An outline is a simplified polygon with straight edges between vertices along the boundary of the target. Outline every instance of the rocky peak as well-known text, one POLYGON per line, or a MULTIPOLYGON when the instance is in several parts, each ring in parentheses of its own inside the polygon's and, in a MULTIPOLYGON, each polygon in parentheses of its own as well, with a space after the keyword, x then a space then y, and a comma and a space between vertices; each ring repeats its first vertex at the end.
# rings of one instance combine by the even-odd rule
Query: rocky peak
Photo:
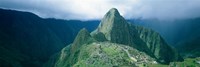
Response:
POLYGON ((107 12, 105 16, 108 17, 112 18, 117 17, 121 16, 120 15, 120 14, 116 8, 113 8, 111 9, 107 12))
POLYGON ((84 44, 89 43, 92 39, 92 38, 89 32, 84 28, 80 30, 75 39, 72 45, 72 51, 74 51, 78 49, 84 44))
POLYGON ((80 30, 76 38, 75 39, 74 44, 78 43, 76 42, 79 41, 83 41, 87 39, 89 37, 91 37, 89 32, 84 28, 80 30))
POLYGON ((97 30, 99 32, 101 32, 106 35, 104 36, 109 40, 111 40, 112 39, 111 34, 112 31, 114 30, 127 29, 128 25, 128 23, 126 21, 120 14, 116 8, 113 8, 109 10, 101 21, 101 24, 100 22, 99 26, 97 30))
POLYGON ((129 24, 127 22, 120 14, 116 8, 113 8, 109 10, 101 21, 101 24, 100 22, 98 29, 97 27, 97 32, 102 32, 105 36, 107 40, 113 43, 125 44, 126 45, 132 46, 140 50, 145 50, 147 48, 144 42, 142 42, 142 41, 139 37, 139 35, 138 35, 136 30, 129 24))

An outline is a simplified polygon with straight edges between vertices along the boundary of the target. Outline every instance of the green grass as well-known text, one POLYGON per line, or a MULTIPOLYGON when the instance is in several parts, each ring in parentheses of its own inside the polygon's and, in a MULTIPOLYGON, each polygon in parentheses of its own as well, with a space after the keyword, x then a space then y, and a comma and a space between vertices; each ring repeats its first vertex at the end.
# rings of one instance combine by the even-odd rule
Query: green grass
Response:
POLYGON ((116 46, 111 46, 107 48, 105 48, 101 49, 105 52, 106 52, 107 55, 112 56, 119 54, 119 52, 116 48, 115 50, 116 46))
POLYGON ((200 67, 200 64, 199 64, 195 61, 199 59, 197 58, 187 58, 182 62, 174 62, 170 63, 170 66, 177 65, 175 66, 184 67, 200 67))

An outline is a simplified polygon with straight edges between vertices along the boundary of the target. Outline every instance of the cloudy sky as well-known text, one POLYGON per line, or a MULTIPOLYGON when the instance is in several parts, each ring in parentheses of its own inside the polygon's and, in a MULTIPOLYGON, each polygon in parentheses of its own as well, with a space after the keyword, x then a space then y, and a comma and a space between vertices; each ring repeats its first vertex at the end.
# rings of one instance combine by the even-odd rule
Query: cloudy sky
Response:
POLYGON ((200 17, 200 0, 0 0, 0 8, 13 9, 17 10, 33 12, 41 17, 45 18, 49 18, 68 19, 73 19, 86 20, 97 19, 101 19, 108 10, 113 7, 118 9, 121 15, 125 17, 127 19, 141 18, 146 19, 156 18, 159 19, 183 19, 200 17))

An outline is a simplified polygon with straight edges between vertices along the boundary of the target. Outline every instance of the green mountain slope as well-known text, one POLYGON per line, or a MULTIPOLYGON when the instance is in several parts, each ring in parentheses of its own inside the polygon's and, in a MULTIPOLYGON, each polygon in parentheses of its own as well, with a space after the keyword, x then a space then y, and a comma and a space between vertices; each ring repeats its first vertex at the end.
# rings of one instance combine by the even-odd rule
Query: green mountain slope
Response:
POLYGON ((72 43, 79 30, 85 27, 91 31, 92 30, 97 26, 97 21, 87 21, 67 20, 51 19, 47 19, 41 18, 36 15, 32 13, 5 9, 0 9, 0 48, 1 46, 0 53, 0 61, 6 61, 4 62, 0 62, 0 67, 7 67, 11 66, 16 67, 41 67, 43 63, 47 61, 51 55, 52 55, 58 52, 64 47, 69 44, 72 43))
POLYGON ((133 20, 131 21, 135 21, 134 24, 143 26, 149 28, 150 28, 156 31, 162 35, 162 36, 169 45, 174 46, 181 55, 181 56, 186 57, 199 57, 200 55, 200 44, 199 46, 200 42, 199 43, 200 39, 200 34, 199 36, 200 30, 200 22, 199 24, 200 20, 200 17, 196 17, 198 18, 182 19, 177 19, 173 21, 165 20, 152 19, 144 20, 139 19, 133 20))
POLYGON ((51 62, 55 61, 55 63, 46 63, 52 65, 52 67, 94 67, 99 66, 99 67, 126 66, 130 67, 137 66, 145 66, 149 64, 157 64, 164 63, 168 64, 173 61, 177 61, 182 59, 180 57, 176 51, 169 46, 167 44, 158 33, 154 32, 153 30, 147 29, 142 27, 129 24, 119 13, 116 8, 112 8, 104 17, 96 30, 89 34, 87 30, 83 29, 79 32, 76 38, 72 44, 63 48, 61 52, 55 55, 57 56, 52 59, 48 61, 51 62))
POLYGON ((114 43, 108 42, 110 41, 99 42, 91 37, 89 33, 84 29, 82 29, 77 36, 74 42, 70 45, 62 49, 61 53, 58 54, 57 59, 53 59, 56 60, 58 60, 54 64, 55 67, 70 67, 72 66, 77 67, 81 66, 86 67, 93 67, 97 65, 97 66, 101 67, 101 66, 105 67, 118 66, 136 66, 149 64, 153 64, 157 63, 155 59, 146 54, 146 53, 138 51, 138 50, 132 47, 121 44, 114 43))
POLYGON ((111 42, 123 44, 133 47, 141 51, 143 51, 147 53, 149 55, 156 58, 159 62, 164 63, 168 63, 172 61, 181 60, 181 59, 174 49, 171 48, 163 39, 158 33, 153 31, 153 30, 138 26, 133 25, 128 23, 127 22, 121 15, 120 17, 119 11, 118 13, 117 9, 113 8, 107 13, 106 14, 102 20, 98 28, 96 29, 98 30, 92 33, 99 32, 100 32, 104 33, 108 40, 112 41, 111 42))

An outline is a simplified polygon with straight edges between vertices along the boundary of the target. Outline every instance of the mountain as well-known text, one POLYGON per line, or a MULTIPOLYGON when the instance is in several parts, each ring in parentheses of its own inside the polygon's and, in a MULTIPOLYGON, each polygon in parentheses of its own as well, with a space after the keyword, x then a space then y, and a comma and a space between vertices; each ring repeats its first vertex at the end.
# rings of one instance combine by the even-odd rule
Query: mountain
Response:
POLYGON ((43 65, 43 63, 47 61, 50 57, 52 55, 58 52, 65 46, 73 42, 73 40, 80 29, 84 28, 84 27, 91 31, 96 28, 97 24, 98 26, 99 21, 93 20, 95 21, 88 21, 70 20, 50 19, 45 19, 41 18, 34 14, 27 12, 18 11, 5 9, 0 9, 0 67, 39 67, 43 65))
POLYGON ((166 42, 170 44, 169 45, 173 46, 180 52, 183 57, 199 57, 200 55, 199 51, 200 45, 199 47, 200 42, 199 44, 200 38, 199 40, 200 36, 199 34, 200 32, 200 25, 199 21, 200 23, 200 18, 194 18, 192 19, 180 19, 171 21, 163 20, 158 20, 154 19, 144 20, 140 19, 132 20, 129 21, 134 21, 134 24, 142 26, 153 29, 154 30, 161 34, 166 41, 166 42))
POLYGON ((200 51, 199 53, 200 49, 200 44, 199 46, 200 42, 199 44, 200 38, 200 34, 199 36, 200 30, 200 25, 199 21, 200 23, 200 18, 195 18, 197 19, 184 20, 186 21, 182 23, 185 23, 185 26, 183 27, 186 27, 185 32, 189 32, 187 33, 183 33, 183 35, 185 35, 182 39, 182 40, 177 43, 175 47, 177 48, 182 55, 182 56, 187 57, 199 57, 200 55, 200 51))
POLYGON ((111 9, 104 17, 101 22, 97 30, 97 32, 101 32, 104 33, 108 40, 112 41, 111 42, 123 44, 134 47, 135 48, 141 51, 143 51, 150 55, 150 56, 155 57, 159 60, 161 61, 158 62, 162 62, 161 60, 165 60, 163 61, 168 63, 174 59, 178 59, 174 57, 176 56, 176 52, 169 46, 167 44, 160 35, 152 30, 144 28, 145 27, 136 26, 129 23, 121 16, 117 10, 118 9, 111 9), (168 53, 164 53, 167 51, 168 51, 168 53), (174 54, 175 54, 175 55, 171 55, 174 54), (161 56, 162 55, 164 56, 161 56), (170 55, 172 56, 169 56, 170 55))
POLYGON ((151 64, 168 64, 173 61, 177 61, 182 60, 182 59, 176 51, 168 45, 160 35, 152 30, 139 26, 133 25, 127 22, 120 14, 117 9, 113 8, 106 13, 106 14, 97 28, 97 29, 90 33, 85 29, 80 30, 73 43, 69 45, 64 48, 58 53, 51 57, 53 58, 47 62, 44 66, 49 67, 73 67, 71 66, 77 67, 81 66, 82 67, 92 67, 94 66, 107 67, 120 66, 118 67, 125 66, 131 67, 138 66, 145 66, 151 64))
POLYGON ((125 19, 121 16, 117 10, 118 9, 114 9, 114 8, 112 9, 107 13, 106 14, 99 25, 98 29, 97 27, 97 32, 101 32, 106 35, 105 36, 105 37, 112 42, 117 43, 124 44, 128 44, 126 45, 132 46, 139 49, 140 50, 144 50, 148 47, 146 47, 144 42, 142 42, 142 41, 137 33, 136 29, 135 31, 134 29, 131 25, 127 23, 125 19), (141 44, 139 45, 134 45, 136 44, 141 44))

